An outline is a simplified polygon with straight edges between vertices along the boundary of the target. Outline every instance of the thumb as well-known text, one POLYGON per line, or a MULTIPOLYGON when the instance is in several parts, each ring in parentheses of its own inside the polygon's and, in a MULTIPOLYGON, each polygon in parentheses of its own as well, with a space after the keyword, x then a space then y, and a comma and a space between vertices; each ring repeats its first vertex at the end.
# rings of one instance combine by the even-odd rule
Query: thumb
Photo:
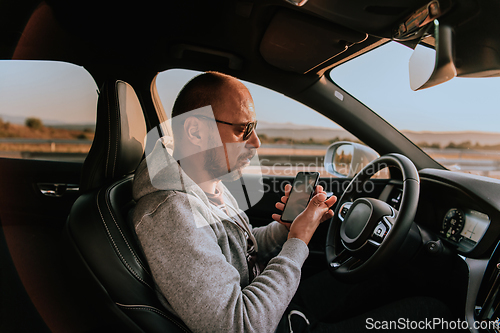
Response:
POLYGON ((316 207, 320 207, 320 206, 327 198, 325 194, 323 193, 318 193, 311 199, 308 205, 308 207, 312 207, 310 206, 316 207))

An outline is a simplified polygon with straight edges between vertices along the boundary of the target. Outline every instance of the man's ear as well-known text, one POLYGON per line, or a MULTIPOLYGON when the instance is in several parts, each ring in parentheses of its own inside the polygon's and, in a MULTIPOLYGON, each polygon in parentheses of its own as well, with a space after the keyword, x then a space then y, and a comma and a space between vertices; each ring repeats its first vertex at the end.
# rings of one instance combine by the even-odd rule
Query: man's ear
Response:
POLYGON ((184 134, 187 139, 194 145, 198 146, 201 148, 203 142, 202 127, 199 119, 195 117, 189 117, 185 120, 184 125, 184 134))

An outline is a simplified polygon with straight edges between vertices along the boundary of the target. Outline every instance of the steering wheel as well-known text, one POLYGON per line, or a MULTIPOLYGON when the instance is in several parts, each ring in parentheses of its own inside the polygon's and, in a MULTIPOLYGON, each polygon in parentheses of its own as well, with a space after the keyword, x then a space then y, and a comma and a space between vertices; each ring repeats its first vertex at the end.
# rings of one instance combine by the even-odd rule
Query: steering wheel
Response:
POLYGON ((342 195, 337 205, 327 233, 326 248, 326 257, 331 273, 340 280, 351 281, 359 280, 368 276, 376 269, 388 263, 401 246, 409 232, 416 212, 419 196, 419 177, 418 172, 411 160, 400 154, 392 153, 380 157, 367 165, 354 177, 342 195), (401 171, 403 183, 403 190, 400 201, 399 211, 395 209, 385 202, 377 199, 366 197, 354 198, 362 193, 367 180, 385 167, 395 167, 401 171))

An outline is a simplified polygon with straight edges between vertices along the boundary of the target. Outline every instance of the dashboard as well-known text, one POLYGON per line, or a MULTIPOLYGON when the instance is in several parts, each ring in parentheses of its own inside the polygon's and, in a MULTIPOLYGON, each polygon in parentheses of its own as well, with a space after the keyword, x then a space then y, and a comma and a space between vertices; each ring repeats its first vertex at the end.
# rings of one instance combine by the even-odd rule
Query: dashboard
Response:
MULTIPOLYGON (((447 247, 464 256, 474 258, 479 258, 492 251, 498 241, 500 234, 500 181, 468 174, 464 174, 443 170, 425 169, 420 171, 420 193, 417 211, 414 221, 418 225, 436 235, 447 247)), ((379 199, 385 201, 395 209, 399 209, 403 185, 401 181, 391 181, 380 194, 379 199)))
POLYGON ((486 231, 490 223, 490 220, 488 215, 472 209, 451 208, 444 217, 439 233, 441 238, 448 241, 457 247, 462 252, 470 252, 477 244, 481 239, 486 231))
MULTIPOLYGON (((471 326, 476 320, 485 323, 489 322, 500 323, 500 180, 443 170, 429 169, 424 169, 419 171, 420 181, 420 192, 418 206, 414 221, 419 228, 431 233, 438 237, 446 248, 460 257, 468 268, 467 274, 454 274, 453 279, 459 281, 461 277, 466 277, 468 281, 465 309, 465 318, 471 326)), ((393 180, 386 185, 379 198, 398 210, 401 201, 403 185, 402 181, 393 180)), ((488 332, 500 332, 497 326, 488 332)), ((479 332, 475 328, 470 332, 479 332)), ((429 261, 428 266, 433 266, 429 261)))
POLYGON ((483 256, 494 248, 500 234, 499 222, 500 182, 496 180, 471 175, 439 170, 424 170, 419 173, 421 178, 420 197, 415 222, 436 234, 450 248, 454 249, 459 254, 469 257, 478 258, 483 256))

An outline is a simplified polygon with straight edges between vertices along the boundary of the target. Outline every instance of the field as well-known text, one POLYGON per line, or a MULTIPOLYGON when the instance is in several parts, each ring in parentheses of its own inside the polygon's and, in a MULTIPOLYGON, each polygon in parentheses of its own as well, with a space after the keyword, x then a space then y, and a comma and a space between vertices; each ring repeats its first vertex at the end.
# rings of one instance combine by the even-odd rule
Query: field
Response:
POLYGON ((0 157, 8 157, 29 158, 34 154, 53 153, 68 154, 86 154, 89 150, 94 136, 93 129, 89 128, 80 130, 76 129, 57 128, 46 126, 37 118, 26 118, 26 125, 4 122, 0 117, 0 157))

